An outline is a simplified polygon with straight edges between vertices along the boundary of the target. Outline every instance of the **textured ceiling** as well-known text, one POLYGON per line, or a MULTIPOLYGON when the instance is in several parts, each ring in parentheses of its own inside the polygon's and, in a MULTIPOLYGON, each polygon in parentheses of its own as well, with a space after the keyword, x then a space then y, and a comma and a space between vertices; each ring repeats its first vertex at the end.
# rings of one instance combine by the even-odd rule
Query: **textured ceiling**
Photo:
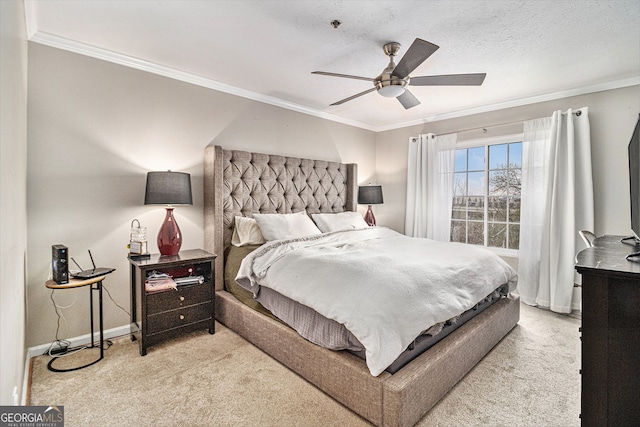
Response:
POLYGON ((219 1, 154 1, 148 0, 26 1, 26 20, 31 40, 166 75, 221 90, 373 130, 386 129, 570 95, 640 83, 640 0, 527 1, 483 0, 385 1, 219 1), (329 104, 370 88, 371 82, 310 74, 316 70, 370 77, 378 76, 388 62, 381 45, 392 40, 401 43, 400 58, 415 38, 422 38, 441 47, 413 72, 411 76, 486 72, 487 76, 481 87, 411 87, 412 92, 422 104, 406 111, 396 99, 384 98, 374 92, 336 107, 329 104), (329 25, 334 18, 343 22, 337 29, 329 25))

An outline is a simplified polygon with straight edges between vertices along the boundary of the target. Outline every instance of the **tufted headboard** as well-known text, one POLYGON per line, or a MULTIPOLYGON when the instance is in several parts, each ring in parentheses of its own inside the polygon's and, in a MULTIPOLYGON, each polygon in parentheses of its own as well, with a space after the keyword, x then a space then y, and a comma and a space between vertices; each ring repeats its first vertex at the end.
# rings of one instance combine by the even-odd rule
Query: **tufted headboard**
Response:
POLYGON ((204 200, 205 250, 216 254, 215 277, 216 290, 223 290, 224 251, 230 244, 235 216, 246 216, 251 217, 253 213, 292 213, 305 210, 309 213, 323 213, 353 211, 357 209, 356 199, 357 189, 357 165, 230 150, 225 150, 218 146, 205 147, 204 200))

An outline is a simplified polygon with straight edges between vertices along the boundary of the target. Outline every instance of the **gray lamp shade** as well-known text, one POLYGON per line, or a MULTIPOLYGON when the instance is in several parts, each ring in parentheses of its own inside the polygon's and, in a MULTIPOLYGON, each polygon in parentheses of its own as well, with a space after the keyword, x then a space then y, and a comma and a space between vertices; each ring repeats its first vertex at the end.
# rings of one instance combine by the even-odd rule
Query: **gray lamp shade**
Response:
POLYGON ((382 190, 380 185, 368 185, 366 186, 360 186, 358 192, 358 204, 367 204, 365 205, 382 204, 383 202, 383 197, 382 190))
POLYGON ((192 192, 191 187, 190 174, 181 172, 164 171, 160 172, 148 172, 147 176, 145 196, 145 205, 192 205, 192 192))

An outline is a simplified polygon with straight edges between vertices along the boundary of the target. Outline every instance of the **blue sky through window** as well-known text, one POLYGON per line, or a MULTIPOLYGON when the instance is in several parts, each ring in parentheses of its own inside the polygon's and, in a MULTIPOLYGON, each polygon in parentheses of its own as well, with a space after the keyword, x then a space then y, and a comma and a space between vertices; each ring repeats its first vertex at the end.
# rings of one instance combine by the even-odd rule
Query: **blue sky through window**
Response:
POLYGON ((460 172, 465 171, 467 170, 466 165, 467 154, 467 150, 462 150, 460 149, 455 151, 455 164, 454 168, 455 172, 460 172))
POLYGON ((485 147, 477 147, 475 148, 468 148, 468 171, 485 171, 485 147))
POLYGON ((453 199, 451 237, 452 241, 510 249, 519 249, 520 182, 522 159, 522 142, 511 142, 456 149, 455 153, 454 200, 453 199))

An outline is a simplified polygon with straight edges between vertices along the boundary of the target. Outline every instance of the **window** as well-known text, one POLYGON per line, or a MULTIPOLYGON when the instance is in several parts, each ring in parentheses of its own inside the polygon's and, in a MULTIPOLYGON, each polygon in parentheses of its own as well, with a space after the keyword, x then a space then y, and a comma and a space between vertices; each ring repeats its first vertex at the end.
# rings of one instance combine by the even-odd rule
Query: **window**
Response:
POLYGON ((485 246, 490 247, 517 250, 519 246, 520 198, 522 154, 521 135, 507 137, 470 141, 460 144, 461 148, 456 150, 455 161, 454 193, 451 226, 451 241, 485 246))

